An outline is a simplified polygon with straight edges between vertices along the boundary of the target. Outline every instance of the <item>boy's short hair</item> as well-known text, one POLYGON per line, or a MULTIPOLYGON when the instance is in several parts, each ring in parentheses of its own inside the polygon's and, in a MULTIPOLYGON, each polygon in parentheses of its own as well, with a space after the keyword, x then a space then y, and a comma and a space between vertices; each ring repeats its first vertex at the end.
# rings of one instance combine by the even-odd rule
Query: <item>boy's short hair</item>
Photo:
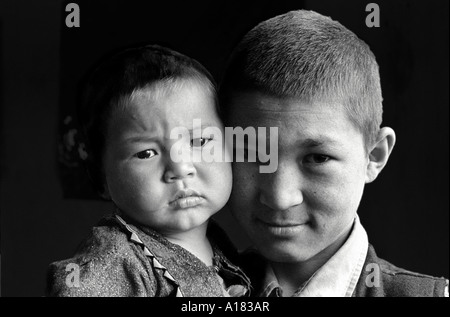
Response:
POLYGON ((102 161, 109 119, 114 109, 125 106, 124 101, 129 100, 136 91, 143 89, 157 82, 161 82, 169 85, 179 80, 195 80, 205 85, 212 95, 217 105, 216 84, 214 79, 207 69, 194 59, 166 47, 158 45, 148 45, 139 47, 125 49, 100 64, 88 77, 82 87, 77 110, 78 119, 82 129, 88 155, 86 161, 89 176, 98 193, 104 193, 104 179, 102 167, 102 161))
POLYGON ((368 46, 353 33, 336 21, 312 11, 298 10, 277 16, 261 23, 249 31, 233 51, 219 90, 220 104, 225 117, 230 110, 225 107, 234 92, 246 92, 257 91, 278 97, 294 97, 306 102, 325 101, 340 103, 344 106, 350 119, 363 134, 366 150, 375 142, 382 118, 382 98, 378 66, 375 57, 368 46))

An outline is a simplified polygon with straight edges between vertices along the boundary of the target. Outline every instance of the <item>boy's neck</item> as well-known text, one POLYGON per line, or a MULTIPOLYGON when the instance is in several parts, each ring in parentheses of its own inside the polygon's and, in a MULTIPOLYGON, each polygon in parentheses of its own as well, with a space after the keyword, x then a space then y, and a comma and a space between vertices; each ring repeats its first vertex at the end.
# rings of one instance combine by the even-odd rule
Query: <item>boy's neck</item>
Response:
POLYGON ((210 243, 206 235, 207 227, 207 221, 205 223, 188 231, 165 235, 165 238, 169 241, 182 247, 194 255, 198 258, 208 266, 212 266, 213 251, 210 243))
POLYGON ((304 283, 310 279, 315 272, 319 269, 338 251, 345 242, 350 234, 352 226, 332 244, 313 257, 305 261, 289 263, 275 262, 270 263, 280 286, 283 291, 283 296, 286 297, 292 296, 299 288, 304 283))

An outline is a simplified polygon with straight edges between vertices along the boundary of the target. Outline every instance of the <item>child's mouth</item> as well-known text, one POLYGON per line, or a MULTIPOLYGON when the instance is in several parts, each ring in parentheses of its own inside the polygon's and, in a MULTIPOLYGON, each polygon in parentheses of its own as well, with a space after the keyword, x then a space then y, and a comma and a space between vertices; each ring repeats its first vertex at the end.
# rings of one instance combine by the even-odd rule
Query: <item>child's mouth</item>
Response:
POLYGON ((182 209, 194 207, 203 203, 205 199, 198 193, 196 191, 189 189, 182 189, 177 192, 174 197, 169 203, 170 206, 178 209, 182 209))
POLYGON ((175 208, 182 209, 194 207, 199 205, 204 202, 204 198, 199 196, 193 196, 189 197, 181 198, 175 200, 175 201, 170 202, 170 204, 169 205, 175 208))

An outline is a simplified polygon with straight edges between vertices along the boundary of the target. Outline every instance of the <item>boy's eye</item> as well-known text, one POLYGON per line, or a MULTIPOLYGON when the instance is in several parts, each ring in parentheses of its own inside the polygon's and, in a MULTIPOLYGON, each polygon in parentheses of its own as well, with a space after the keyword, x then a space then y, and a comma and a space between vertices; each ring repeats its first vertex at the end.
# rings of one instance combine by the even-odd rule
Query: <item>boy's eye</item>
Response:
POLYGON ((156 155, 157 155, 156 151, 151 149, 147 149, 149 150, 145 150, 137 153, 135 155, 133 155, 139 159, 148 159, 156 155))
POLYGON ((191 147, 202 147, 210 141, 212 139, 206 138, 196 138, 191 140, 191 147))
POLYGON ((322 164, 330 160, 331 159, 329 156, 321 154, 312 154, 305 156, 304 161, 304 162, 308 163, 317 164, 322 164))

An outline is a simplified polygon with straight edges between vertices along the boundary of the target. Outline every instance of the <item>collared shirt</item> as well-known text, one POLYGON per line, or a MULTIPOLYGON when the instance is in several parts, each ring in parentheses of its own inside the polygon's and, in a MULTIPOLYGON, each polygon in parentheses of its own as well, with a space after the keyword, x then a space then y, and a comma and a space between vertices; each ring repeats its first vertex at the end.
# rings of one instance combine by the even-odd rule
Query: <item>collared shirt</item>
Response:
MULTIPOLYGON (((301 285, 292 296, 295 297, 351 297, 354 291, 363 268, 367 253, 369 244, 367 234, 365 230, 361 224, 358 216, 356 216, 351 232, 345 243, 341 247, 329 260, 312 275, 310 279, 301 285)), ((262 291, 260 295, 264 297, 278 296, 282 296, 282 290, 270 265, 267 265, 262 291)))

